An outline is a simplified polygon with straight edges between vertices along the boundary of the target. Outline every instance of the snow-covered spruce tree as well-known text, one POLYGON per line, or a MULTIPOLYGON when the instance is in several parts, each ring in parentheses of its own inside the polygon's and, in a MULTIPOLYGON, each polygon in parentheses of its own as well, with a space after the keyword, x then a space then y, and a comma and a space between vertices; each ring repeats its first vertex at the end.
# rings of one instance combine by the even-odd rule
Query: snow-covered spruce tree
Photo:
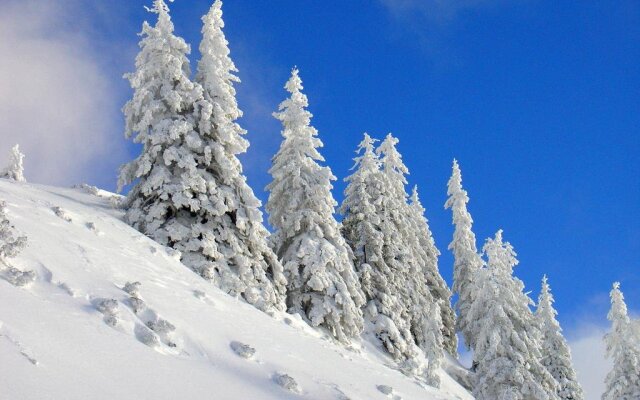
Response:
POLYGON ((468 327, 478 334, 475 340, 474 362, 477 366, 473 394, 477 400, 509 399, 514 400, 557 400, 555 393, 557 383, 540 362, 541 357, 537 335, 532 328, 534 317, 529 307, 532 301, 523 291, 524 283, 513 276, 513 267, 518 263, 515 252, 510 244, 502 241, 502 231, 498 231, 494 239, 488 239, 483 249, 488 259, 487 267, 479 269, 476 273, 477 296, 469 309, 469 320, 475 325, 468 327))
POLYGON ((452 241, 447 248, 452 251, 454 258, 454 278, 452 291, 458 294, 456 305, 458 316, 456 322, 457 330, 462 333, 467 348, 474 348, 475 333, 471 329, 471 321, 468 315, 475 296, 474 275, 484 264, 477 250, 475 235, 472 230, 473 219, 467 209, 469 198, 466 191, 462 187, 462 180, 461 173, 458 163, 454 159, 452 175, 448 183, 448 189, 447 193, 449 197, 444 206, 452 210, 455 229, 452 241))
POLYGON ((11 150, 9 158, 9 163, 5 169, 0 173, 0 177, 2 177, 19 182, 25 182, 23 162, 24 156, 20 151, 18 143, 11 150))
MULTIPOLYGON (((230 79, 221 78, 217 84, 206 84, 207 99, 201 85, 190 80, 190 69, 187 57, 190 49, 183 39, 175 36, 166 3, 161 0, 155 0, 152 12, 159 15, 156 25, 143 24, 141 49, 136 59, 136 71, 126 75, 134 91, 133 98, 125 105, 126 137, 144 146, 141 155, 121 169, 119 188, 135 182, 126 200, 126 220, 139 230, 159 242, 181 252, 183 263, 230 294, 242 296, 246 301, 265 311, 283 308, 284 277, 281 266, 266 242, 267 232, 262 223, 259 203, 246 183, 234 152, 247 147, 232 121, 237 116, 221 106, 233 101, 232 91, 227 90, 231 97, 209 95, 212 86, 223 88, 231 85, 230 79)), ((206 65, 222 65, 205 61, 199 75, 215 81, 206 65)), ((203 59, 227 56, 203 51, 203 59)), ((217 15, 214 4, 213 15, 205 17, 205 25, 217 15)), ((205 26, 205 42, 212 31, 205 26)))
POLYGON ((602 396, 602 400, 629 400, 640 399, 640 339, 629 318, 623 294, 620 289, 620 282, 615 282, 610 293, 611 301, 611 307, 608 317, 612 324, 612 330, 604 337, 607 349, 607 357, 613 360, 613 369, 608 373, 605 381, 606 389, 602 396))
POLYGON ((6 264, 7 260, 16 256, 23 250, 26 245, 27 239, 25 236, 17 236, 15 229, 11 224, 6 214, 6 204, 4 201, 0 201, 0 261, 2 264, 6 264))
MULTIPOLYGON (((415 343, 431 356, 429 364, 439 364, 443 354, 443 329, 439 301, 433 297, 427 285, 423 263, 418 250, 420 246, 418 238, 419 234, 414 219, 415 215, 407 201, 408 197, 406 190, 406 175, 408 171, 397 148, 398 139, 389 134, 377 149, 382 168, 382 179, 386 189, 381 202, 381 230, 383 234, 383 257, 391 272, 388 277, 394 284, 397 293, 410 321, 410 329, 415 343)), ((437 375, 427 373, 427 381, 438 387, 437 375)))
POLYGON ((572 364, 570 349, 564 337, 559 323, 556 318, 557 312, 553 306, 554 300, 545 274, 542 281, 542 286, 535 315, 537 321, 537 325, 541 332, 541 353, 542 357, 541 362, 558 383, 558 396, 560 400, 580 400, 584 399, 583 391, 577 380, 576 374, 572 364))
POLYGON ((414 230, 416 233, 414 236, 414 253, 421 264, 427 285, 432 295, 439 304, 441 312, 441 319, 443 326, 442 332, 445 350, 452 356, 457 358, 457 339, 455 327, 455 315, 451 305, 451 292, 441 275, 438 268, 438 259, 440 253, 436 246, 425 215, 425 210, 420 201, 418 194, 418 189, 415 185, 410 200, 410 216, 409 221, 415 224, 414 230))
POLYGON ((383 227, 383 211, 387 187, 380 168, 380 161, 374 150, 375 141, 366 133, 357 150, 353 174, 345 179, 348 184, 345 190, 345 196, 340 210, 343 216, 343 233, 356 258, 356 269, 359 275, 362 288, 366 296, 367 304, 363 310, 367 328, 367 333, 375 336, 394 359, 398 361, 406 372, 416 372, 419 368, 414 361, 419 355, 419 350, 415 344, 410 330, 411 326, 406 304, 403 305, 399 290, 406 290, 398 281, 395 273, 386 262, 384 252, 386 239, 383 227))
POLYGON ((275 230, 271 240, 275 251, 282 263, 287 281, 287 292, 286 301, 289 313, 299 313, 313 325, 325 327, 338 341, 345 342, 361 333, 363 328, 362 308, 366 300, 354 268, 352 253, 340 232, 340 225, 334 217, 336 202, 331 193, 332 181, 336 179, 329 167, 320 165, 324 160, 318 150, 323 145, 315 128, 310 125, 311 113, 305 109, 309 105, 306 95, 301 92, 303 88, 298 70, 294 68, 285 88, 291 96, 280 104, 279 112, 273 114, 283 125, 282 134, 284 138, 279 150, 272 160, 273 165, 269 171, 274 180, 266 187, 270 194, 266 207, 271 225, 275 230))

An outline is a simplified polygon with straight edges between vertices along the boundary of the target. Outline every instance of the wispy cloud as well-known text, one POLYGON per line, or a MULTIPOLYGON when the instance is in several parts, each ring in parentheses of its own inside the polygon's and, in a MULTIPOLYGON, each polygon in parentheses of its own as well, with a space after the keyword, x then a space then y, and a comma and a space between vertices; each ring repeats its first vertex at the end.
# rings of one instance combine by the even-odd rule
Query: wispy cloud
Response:
POLYGON ((606 328, 598 325, 588 324, 580 327, 576 332, 572 334, 569 343, 572 353, 573 362, 580 382, 585 392, 585 400, 599 400, 605 389, 604 382, 606 375, 612 366, 611 360, 605 359, 605 354, 606 350, 603 338, 606 332, 606 328))
POLYGON ((98 61, 101 52, 90 45, 86 32, 79 31, 77 20, 82 20, 75 10, 83 8, 52 0, 10 1, 0 4, 0 52, 6 56, 0 58, 0 162, 4 161, 10 147, 18 142, 26 154, 25 165, 27 178, 32 181, 53 184, 69 184, 92 179, 98 171, 112 170, 115 180, 115 169, 124 157, 125 145, 121 133, 119 113, 120 103, 110 78, 98 61))
POLYGON ((508 2, 507 0, 380 0, 390 11, 398 15, 405 16, 409 14, 416 16, 420 16, 431 22, 441 24, 450 23, 462 13, 473 10, 496 6, 508 2))

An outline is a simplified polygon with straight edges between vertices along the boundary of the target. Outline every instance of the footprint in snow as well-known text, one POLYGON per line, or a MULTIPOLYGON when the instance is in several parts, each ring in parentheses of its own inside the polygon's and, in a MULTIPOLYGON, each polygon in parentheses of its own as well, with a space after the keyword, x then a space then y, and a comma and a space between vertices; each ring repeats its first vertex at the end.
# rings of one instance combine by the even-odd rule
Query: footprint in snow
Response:
POLYGON ((53 206, 55 207, 51 207, 52 210, 56 216, 62 219, 67 222, 71 223, 72 222, 72 218, 67 214, 66 210, 58 206, 53 206))
POLYGON ((297 394, 301 394, 302 392, 298 384, 293 377, 289 376, 288 374, 276 372, 273 377, 273 381, 284 389, 297 394))
POLYGON ((245 359, 251 359, 255 354, 256 350, 252 347, 246 344, 240 342, 234 341, 233 340, 230 344, 231 349, 239 356, 245 359))
POLYGON ((93 232, 97 235, 100 236, 104 234, 100 231, 98 229, 95 223, 93 222, 87 222, 85 225, 87 229, 88 229, 93 232))
POLYGON ((377 390, 386 395, 394 400, 402 400, 402 397, 394 394, 394 390, 391 386, 385 385, 377 385, 377 390))
POLYGON ((93 300, 94 305, 99 312, 103 314, 103 319, 106 324, 114 328, 119 322, 119 317, 118 302, 116 299, 98 298, 93 300))
POLYGON ((11 284, 17 287, 27 287, 34 283, 37 277, 36 272, 32 270, 22 271, 10 265, 0 276, 11 284))

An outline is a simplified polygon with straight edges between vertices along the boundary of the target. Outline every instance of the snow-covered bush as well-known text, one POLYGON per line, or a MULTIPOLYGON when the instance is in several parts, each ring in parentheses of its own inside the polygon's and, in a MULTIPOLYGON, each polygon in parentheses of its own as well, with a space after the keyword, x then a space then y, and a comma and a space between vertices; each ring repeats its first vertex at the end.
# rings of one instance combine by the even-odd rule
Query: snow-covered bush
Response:
POLYGON ((273 165, 269 171, 274 180, 267 186, 269 197, 266 207, 269 217, 269 221, 275 230, 270 242, 283 265, 287 283, 286 303, 289 313, 299 313, 314 326, 324 326, 338 341, 345 342, 361 333, 363 326, 361 306, 366 302, 354 268, 351 251, 340 232, 340 226, 334 216, 336 202, 331 194, 332 182, 335 178, 329 167, 320 165, 324 160, 318 150, 323 145, 315 128, 310 125, 311 114, 306 108, 309 104, 296 68, 284 88, 290 93, 290 97, 283 101, 274 115, 283 125, 282 135, 284 139, 277 154, 272 159, 273 165))
POLYGON ((9 162, 8 166, 3 169, 0 173, 0 177, 6 178, 12 180, 19 182, 25 182, 23 161, 25 156, 20 152, 18 143, 11 150, 9 158, 9 162))

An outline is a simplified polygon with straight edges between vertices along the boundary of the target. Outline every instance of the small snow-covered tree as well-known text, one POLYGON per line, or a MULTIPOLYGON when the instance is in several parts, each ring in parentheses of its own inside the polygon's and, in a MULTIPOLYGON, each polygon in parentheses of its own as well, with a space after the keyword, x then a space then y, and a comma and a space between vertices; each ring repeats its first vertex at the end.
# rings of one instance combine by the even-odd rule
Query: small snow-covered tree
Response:
POLYGON ((261 310, 283 309, 284 282, 282 267, 266 244, 267 232, 262 223, 262 216, 258 208, 260 204, 247 184, 235 155, 246 148, 246 142, 238 136, 244 132, 233 122, 240 114, 233 111, 234 102, 230 62, 226 62, 229 52, 218 46, 221 25, 220 1, 215 3, 211 12, 204 17, 202 56, 198 75, 203 85, 191 81, 188 56, 190 49, 183 39, 176 36, 166 3, 162 0, 155 0, 151 11, 159 16, 155 26, 144 23, 135 72, 126 75, 134 91, 133 97, 125 106, 126 136, 143 145, 142 155, 122 168, 119 187, 134 183, 125 203, 127 221, 139 230, 163 244, 180 251, 183 263, 230 294, 240 296, 261 310))
POLYGON ((364 309, 364 316, 371 334, 375 336, 389 353, 400 363, 406 371, 415 371, 420 368, 415 361, 419 356, 419 350, 415 344, 411 331, 411 322, 407 307, 400 292, 409 290, 398 281, 398 275, 387 262, 388 245, 390 232, 389 222, 384 222, 387 186, 381 170, 379 157, 374 151, 375 140, 366 134, 358 147, 353 174, 345 179, 348 184, 345 190, 345 197, 341 206, 343 217, 343 233, 356 258, 356 269, 359 275, 362 288, 366 296, 367 304, 364 309))
POLYGON ((640 338, 628 315, 627 308, 623 294, 620 289, 620 282, 615 282, 610 293, 611 301, 611 307, 608 317, 612 324, 612 330, 604 337, 607 349, 607 357, 613 360, 613 368, 607 375, 605 382, 606 390, 602 396, 602 400, 627 400, 640 399, 640 338))
POLYGON ((23 250, 26 245, 27 239, 26 237, 17 235, 15 229, 8 219, 7 214, 6 202, 0 200, 0 262, 6 264, 7 260, 16 256, 23 250))
POLYGON ((471 328, 472 322, 469 318, 469 310, 474 300, 476 290, 474 280, 477 271, 484 265, 477 250, 475 235, 472 230, 473 219, 467 209, 469 198, 466 191, 462 187, 462 180, 461 173, 458 163, 454 159, 452 175, 448 183, 448 199, 445 204, 445 208, 451 208, 453 216, 453 223, 455 227, 452 241, 447 248, 452 251, 454 258, 454 277, 452 291, 458 295, 456 306, 458 317, 456 323, 458 331, 462 333, 467 348, 474 348, 474 339, 477 335, 471 328))
POLYGON ((559 323, 556 318, 557 312, 553 306, 554 300, 545 274, 542 281, 542 288, 539 297, 535 315, 538 328, 540 329, 541 335, 541 347, 542 363, 558 384, 558 397, 562 400, 580 400, 584 399, 584 393, 578 381, 571 359, 571 353, 568 345, 562 334, 562 330, 559 323))
POLYGON ((308 101, 303 89, 298 70, 294 68, 285 88, 291 96, 280 104, 279 112, 273 114, 283 125, 282 134, 284 138, 279 150, 272 160, 273 165, 269 171, 274 180, 266 187, 270 194, 266 207, 269 217, 269 221, 275 230, 271 240, 275 251, 282 263, 287 281, 287 305, 289 313, 299 313, 314 326, 323 326, 338 340, 344 342, 359 335, 363 328, 362 307, 366 301, 353 265, 353 255, 340 232, 340 226, 334 216, 336 202, 331 193, 334 176, 329 167, 319 165, 324 159, 317 149, 323 146, 316 129, 310 125, 311 113, 306 109, 308 101))
POLYGON ((9 163, 5 169, 0 173, 0 177, 2 177, 19 182, 25 182, 23 161, 24 159, 24 154, 21 153, 17 143, 11 150, 9 157, 9 163))
POLYGON ((439 271, 438 264, 438 259, 440 253, 436 246, 425 215, 425 210, 419 199, 417 186, 414 186, 409 207, 410 216, 409 221, 415 225, 413 229, 415 233, 412 238, 412 242, 414 253, 422 267, 426 283, 434 299, 438 302, 441 313, 440 318, 442 322, 442 332, 445 350, 453 357, 457 357, 457 339, 455 327, 455 315, 451 305, 451 292, 439 271))
POLYGON ((473 396, 479 400, 509 399, 514 400, 557 400, 555 393, 557 383, 540 362, 541 356, 536 332, 531 328, 535 323, 530 307, 531 299, 523 292, 524 284, 513 276, 513 267, 518 263, 515 252, 510 244, 502 241, 502 231, 498 231, 495 238, 487 240, 483 250, 488 257, 487 267, 476 271, 477 296, 469 309, 469 319, 475 326, 468 327, 478 334, 475 340, 474 360, 477 366, 473 396))

